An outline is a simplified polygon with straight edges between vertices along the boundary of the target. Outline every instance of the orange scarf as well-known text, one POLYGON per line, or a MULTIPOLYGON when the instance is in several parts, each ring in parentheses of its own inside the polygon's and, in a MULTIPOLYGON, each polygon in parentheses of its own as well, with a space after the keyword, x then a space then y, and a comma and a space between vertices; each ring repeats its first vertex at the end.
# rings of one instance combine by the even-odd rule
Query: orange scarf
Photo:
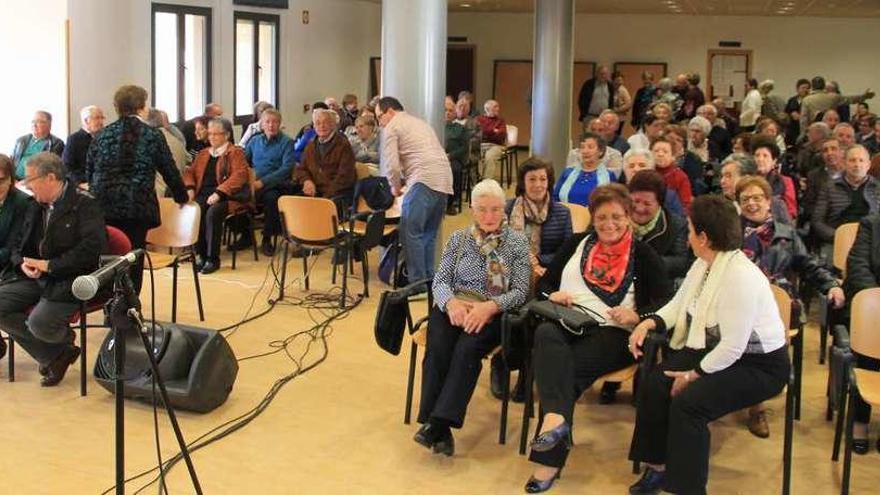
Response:
POLYGON ((606 245, 598 241, 592 246, 584 246, 590 249, 583 267, 583 276, 588 285, 599 289, 609 295, 616 293, 627 277, 633 238, 632 229, 628 229, 622 238, 616 243, 612 245, 606 245))

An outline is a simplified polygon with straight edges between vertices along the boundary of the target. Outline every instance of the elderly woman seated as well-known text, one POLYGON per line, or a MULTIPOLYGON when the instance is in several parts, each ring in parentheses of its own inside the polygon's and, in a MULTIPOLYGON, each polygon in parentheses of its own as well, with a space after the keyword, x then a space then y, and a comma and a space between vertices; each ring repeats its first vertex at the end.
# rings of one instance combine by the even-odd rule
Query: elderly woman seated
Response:
POLYGON ((318 109, 313 111, 312 118, 316 137, 304 149, 301 162, 294 171, 294 176, 304 195, 308 196, 328 198, 341 197, 350 201, 356 179, 355 158, 349 141, 337 129, 339 117, 334 110, 318 109))
POLYGON ((209 147, 201 151, 183 174, 183 180, 188 190, 189 199, 198 203, 201 208, 201 218, 197 248, 197 268, 204 274, 211 274, 220 268, 220 250, 222 238, 223 224, 228 214, 240 212, 250 207, 250 192, 248 188, 249 166, 243 149, 232 144, 233 132, 231 121, 224 119, 216 118, 208 121, 207 136, 209 147))
POLYGON ((530 460, 539 465, 525 487, 527 493, 543 492, 551 487, 565 463, 569 451, 575 401, 598 377, 633 364, 634 360, 627 350, 629 333, 643 315, 653 312, 667 302, 672 293, 671 279, 666 275, 664 264, 650 246, 634 238, 630 215, 632 203, 626 188, 618 183, 596 188, 590 197, 590 206, 594 232, 573 235, 558 251, 546 273, 538 283, 538 294, 546 294, 555 303, 567 306, 575 304, 588 308, 606 320, 603 324, 581 335, 574 334, 553 321, 541 323, 535 330, 533 356, 539 399, 544 413, 541 431, 532 442, 530 460))
POLYGON ((763 137, 756 137, 751 144, 752 153, 757 167, 757 174, 767 180, 773 192, 773 197, 779 199, 785 203, 789 218, 795 219, 798 212, 796 187, 792 178, 781 174, 779 170, 778 161, 780 157, 780 150, 773 140, 763 137))
POLYGON ((688 248, 687 235, 687 221, 685 217, 672 213, 663 205, 662 199, 667 193, 665 182, 660 174, 652 170, 637 172, 628 184, 632 205, 632 216, 634 234, 637 239, 651 246, 664 261, 668 275, 674 279, 684 277, 691 263, 691 256, 688 248))
MULTIPOLYGON (((21 229, 27 207, 30 201, 29 196, 16 188, 15 164, 9 156, 0 153, 0 274, 4 271, 10 263, 11 250, 13 241, 21 229)), ((0 338, 0 359, 6 354, 7 347, 4 339, 0 338)))
POLYGON ((240 147, 245 148, 252 137, 262 132, 261 121, 262 112, 269 108, 275 108, 271 103, 264 101, 259 101, 254 104, 253 117, 253 122, 246 127, 239 142, 240 147))
POLYGON ((377 124, 374 116, 370 115, 358 116, 354 121, 354 134, 348 136, 349 141, 355 157, 355 161, 361 163, 370 164, 370 175, 379 175, 379 134, 377 128, 377 124))
MULTIPOLYGON (((655 166, 653 154, 647 148, 631 148, 624 156, 624 166, 623 173, 618 181, 623 184, 628 184, 637 172, 644 170, 655 170, 655 166)), ((666 193, 663 202, 663 206, 668 210, 676 215, 685 216, 685 211, 676 193, 672 190, 666 189, 666 193)))
POLYGON ((742 232, 739 217, 732 203, 716 195, 704 195, 695 199, 690 214, 689 241, 697 259, 671 302, 637 324, 630 337, 631 353, 638 359, 647 332, 672 329, 669 346, 662 363, 654 368, 640 385, 640 395, 629 459, 648 464, 643 476, 629 488, 629 494, 655 494, 662 490, 682 494, 706 493, 710 448, 709 422, 728 414, 764 401, 780 393, 788 380, 790 366, 786 344, 786 332, 767 278, 741 250, 742 232))
MULTIPOLYGON (((741 179, 736 186, 738 203, 741 211, 743 231, 743 253, 763 271, 772 283, 785 290, 793 300, 792 322, 799 322, 806 316, 801 312, 802 304, 798 298, 797 281, 803 280, 827 295, 838 309, 842 307, 845 299, 843 291, 832 274, 809 254, 793 226, 786 222, 775 219, 771 211, 772 190, 766 180, 760 177, 753 176, 741 179)), ((762 438, 770 436, 763 405, 756 405, 749 410, 748 429, 755 435, 762 438)))
POLYGON ((423 425, 413 437, 416 442, 438 453, 450 456, 454 454, 454 441, 450 428, 461 428, 464 423, 466 409, 474 390, 482 367, 480 361, 500 343, 500 313, 520 307, 525 301, 529 290, 530 267, 528 242, 524 236, 508 227, 504 215, 505 193, 497 182, 488 178, 477 184, 472 191, 472 211, 475 221, 470 227, 454 232, 446 244, 432 287, 434 303, 429 316, 426 352, 423 363, 421 396, 418 420, 423 425))
POLYGON ((589 198, 592 191, 599 186, 617 181, 616 175, 601 163, 606 151, 606 142, 597 134, 588 131, 582 140, 579 159, 575 164, 564 169, 553 190, 553 200, 558 201, 572 203, 588 206, 589 198))

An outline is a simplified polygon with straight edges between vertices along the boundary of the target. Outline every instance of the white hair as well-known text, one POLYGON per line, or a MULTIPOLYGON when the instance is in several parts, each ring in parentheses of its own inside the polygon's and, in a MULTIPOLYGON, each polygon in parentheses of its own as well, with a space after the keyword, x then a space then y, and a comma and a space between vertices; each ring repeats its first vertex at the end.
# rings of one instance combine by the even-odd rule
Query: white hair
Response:
POLYGON ((497 101, 492 99, 488 99, 484 104, 484 112, 488 112, 489 108, 493 103, 497 103, 497 101))
POLYGON ((847 128, 847 127, 855 131, 855 129, 850 123, 846 122, 839 122, 834 128, 832 132, 835 136, 837 134, 838 130, 843 128, 847 128))
POLYGON ((312 120, 315 124, 321 116, 325 116, 329 117, 331 122, 336 126, 338 126, 340 118, 338 113, 334 110, 317 108, 312 111, 312 120))
POLYGON ((87 119, 89 118, 94 111, 98 111, 101 109, 95 105, 89 105, 82 108, 79 113, 82 124, 86 124, 87 119))
POLYGON ((653 154, 647 149, 643 148, 632 148, 624 154, 623 159, 624 164, 628 163, 632 158, 639 157, 644 157, 648 164, 649 168, 654 169, 655 165, 653 154))
POLYGON ((695 129, 700 130, 703 134, 707 135, 711 132, 712 125, 709 120, 701 116, 697 115, 690 120, 688 124, 688 129, 695 129))
POLYGON ((474 200, 480 197, 486 196, 499 198, 502 203, 506 201, 506 196, 504 191, 497 181, 493 179, 483 179, 472 188, 471 196, 474 200))
POLYGON ((618 114, 612 110, 610 109, 605 109, 600 113, 599 117, 600 119, 605 115, 613 115, 619 121, 620 119, 618 114))

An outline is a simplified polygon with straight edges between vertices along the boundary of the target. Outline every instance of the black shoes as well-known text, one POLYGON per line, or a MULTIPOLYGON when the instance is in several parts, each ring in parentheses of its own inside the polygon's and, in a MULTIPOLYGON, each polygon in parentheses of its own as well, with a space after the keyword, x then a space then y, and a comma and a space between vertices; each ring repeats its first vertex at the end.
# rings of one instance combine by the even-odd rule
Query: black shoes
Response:
POLYGON ((605 405, 612 404, 616 401, 616 394, 620 387, 620 383, 614 382, 604 382, 600 392, 599 399, 599 404, 605 405))
POLYGON ((440 428, 429 423, 424 423, 413 437, 414 441, 427 448, 432 449, 434 453, 439 453, 451 457, 454 453, 454 440, 450 428, 440 428))
POLYGON ((571 429, 567 422, 563 422, 559 426, 540 434, 532 441, 530 446, 533 451, 542 452, 546 452, 552 450, 561 442, 565 442, 566 446, 571 447, 571 429))
POLYGON ((247 249, 253 246, 253 239, 251 235, 247 234, 243 234, 236 242, 229 246, 228 251, 239 251, 247 249))
POLYGON ((41 385, 45 387, 55 386, 62 381, 69 366, 76 361, 80 354, 80 348, 76 346, 70 345, 52 362, 45 367, 46 372, 41 380, 41 385))
MULTIPOLYGON (((862 439, 852 439, 852 452, 859 455, 867 455, 870 449, 869 440, 866 438, 862 439)), ((878 444, 878 448, 880 448, 880 444, 878 444)))
POLYGON ((509 380, 509 375, 503 363, 502 358, 499 354, 495 354, 491 359, 490 376, 490 387, 493 397, 502 401, 504 396, 503 387, 504 380, 509 380))
POLYGON ((661 471, 657 471, 652 468, 648 467, 645 471, 640 479, 634 484, 629 487, 629 495, 655 495, 659 493, 663 487, 665 480, 665 472, 661 471))
POLYGON ((220 260, 211 260, 209 259, 203 264, 200 270, 201 274, 205 275, 213 273, 219 270, 220 266, 220 260))
POLYGON ((272 243, 271 237, 264 237, 262 241, 261 247, 261 251, 264 256, 270 257, 274 256, 275 248, 272 243))
POLYGON ((544 480, 538 480, 533 476, 529 478, 524 488, 526 493, 539 493, 547 491, 552 487, 556 480, 560 478, 561 470, 557 470, 555 474, 550 479, 544 480))

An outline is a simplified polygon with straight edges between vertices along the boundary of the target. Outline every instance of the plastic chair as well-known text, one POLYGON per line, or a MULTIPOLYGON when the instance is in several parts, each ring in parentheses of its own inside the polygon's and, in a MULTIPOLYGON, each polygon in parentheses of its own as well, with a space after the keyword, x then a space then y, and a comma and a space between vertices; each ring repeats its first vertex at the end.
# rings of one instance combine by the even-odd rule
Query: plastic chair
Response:
POLYGON ((200 321, 204 321, 204 313, 194 247, 198 240, 201 214, 199 205, 193 201, 181 206, 177 204, 170 198, 159 198, 161 225, 148 231, 146 239, 148 244, 169 249, 169 253, 164 253, 148 250, 149 260, 144 267, 152 271, 169 267, 173 269, 172 296, 172 308, 171 321, 176 323, 177 309, 177 292, 178 268, 181 262, 189 261, 191 263, 197 299, 197 304, 200 321), (172 251, 176 249, 180 251, 176 254, 172 251))
POLYGON ((256 180, 254 169, 249 167, 248 170, 249 174, 248 183, 250 194, 250 203, 247 209, 227 215, 223 223, 223 231, 222 236, 226 240, 225 244, 232 253, 231 269, 236 270, 237 250, 231 248, 236 242, 233 226, 238 226, 240 221, 243 220, 247 223, 248 233, 240 233, 241 238, 246 235, 250 235, 252 242, 252 246, 255 262, 259 261, 258 249, 255 234, 255 218, 256 214, 253 209, 256 204, 255 193, 253 185, 256 180))
MULTIPOLYGON (((855 241, 858 231, 858 222, 853 222, 840 225, 835 231, 833 247, 832 264, 835 269, 839 271, 842 279, 846 277, 846 263, 848 255, 855 241)), ((830 302, 824 295, 819 295, 820 303, 820 313, 819 317, 820 337, 819 364, 824 364, 828 347, 827 342, 827 337, 835 325, 834 312, 830 302)))
MULTIPOLYGON (((856 368, 849 359, 847 372, 848 384, 841 389, 844 395, 839 404, 838 422, 836 427, 832 460, 837 461, 838 457, 841 431, 843 428, 842 419, 845 413, 846 422, 845 431, 846 435, 843 472, 841 487, 841 494, 849 494, 851 472, 854 413, 856 396, 873 406, 880 406, 880 372, 856 368)), ((880 288, 873 288, 860 291, 852 298, 849 333, 843 325, 838 325, 835 330, 841 336, 834 345, 871 358, 880 359, 880 335, 876 331, 874 319, 880 310, 880 288)))
POLYGON ((332 284, 336 283, 337 258, 343 253, 342 263, 343 270, 342 281, 342 293, 340 299, 340 308, 344 307, 346 297, 348 276, 348 262, 351 250, 350 235, 340 228, 336 203, 330 199, 299 196, 281 196, 278 202, 285 244, 283 258, 279 300, 283 299, 286 282, 287 263, 290 256, 290 246, 294 245, 302 248, 304 287, 309 290, 309 279, 308 260, 311 250, 322 250, 333 247, 334 256, 332 274, 332 284))
MULTIPOLYGON (((783 450, 783 486, 782 491, 783 495, 788 495, 790 492, 792 461, 793 426, 795 406, 795 394, 799 399, 800 391, 795 388, 799 386, 797 366, 790 373, 786 389, 784 435, 783 450)), ((797 329, 791 329, 792 300, 785 290, 771 283, 771 289, 786 331, 786 339, 790 343, 794 340, 802 340, 802 333, 797 329)))
POLYGON ((505 184, 505 171, 507 176, 506 181, 506 187, 510 187, 513 181, 513 175, 518 168, 517 142, 518 138, 518 126, 507 124, 507 140, 505 148, 501 158, 500 169, 500 184, 505 184))
MULTIPOLYGON (((104 306, 110 297, 108 292, 100 292, 92 301, 80 301, 80 309, 72 315, 68 322, 71 328, 80 330, 79 340, 80 348, 80 396, 87 396, 87 372, 86 368, 87 356, 87 348, 86 329, 91 328, 104 328, 105 324, 88 324, 87 315, 94 312, 103 311, 104 306)), ((108 242, 108 254, 116 256, 122 256, 132 251, 132 245, 125 233, 114 227, 106 226, 108 242)), ((15 351, 14 340, 10 334, 8 338, 8 381, 15 382, 15 351)))
POLYGON ((561 202, 562 205, 568 208, 571 214, 571 217, 573 233, 579 233, 586 232, 589 227, 591 220, 591 215, 589 210, 587 207, 573 203, 561 202))

